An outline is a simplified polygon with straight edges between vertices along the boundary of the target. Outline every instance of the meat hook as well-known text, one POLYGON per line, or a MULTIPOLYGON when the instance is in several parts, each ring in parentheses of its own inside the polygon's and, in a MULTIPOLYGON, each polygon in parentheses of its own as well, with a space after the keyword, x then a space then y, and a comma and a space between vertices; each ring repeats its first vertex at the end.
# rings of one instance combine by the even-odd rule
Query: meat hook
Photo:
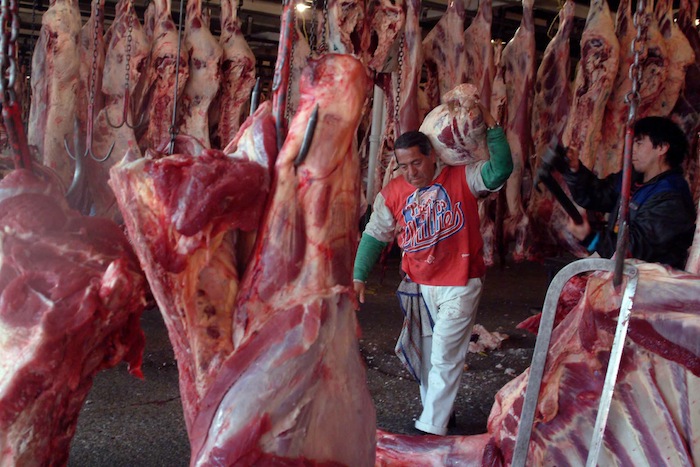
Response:
POLYGON ((319 105, 317 103, 312 112, 307 125, 298 154, 293 163, 295 168, 299 166, 305 159, 308 154, 314 135, 317 124, 318 118, 319 105))
MULTIPOLYGON (((87 119, 86 148, 83 158, 89 156, 94 160, 98 162, 104 162, 109 158, 115 146, 115 142, 112 143, 107 153, 104 157, 99 157, 94 154, 92 146, 93 144, 94 104, 95 99, 97 63, 98 37, 102 29, 103 23, 100 18, 100 4, 98 0, 95 4, 95 24, 93 38, 93 54, 91 67, 92 67, 90 83, 90 93, 88 106, 87 119)), ((70 149, 65 136, 64 137, 64 146, 69 156, 77 162, 77 158, 70 149)))
POLYGON ((145 116, 145 112, 141 114, 141 117, 138 123, 134 124, 128 122, 128 116, 130 108, 130 65, 132 41, 133 19, 133 2, 130 2, 129 8, 127 9, 128 19, 128 27, 127 42, 125 60, 126 66, 124 92, 124 103, 121 123, 116 125, 111 122, 108 111, 105 111, 107 123, 114 128, 120 128, 125 125, 129 128, 135 129, 142 125, 145 116))
POLYGON ((250 109, 249 115, 253 115, 257 109, 259 104, 260 90, 260 77, 257 77, 251 96, 251 100, 250 109))

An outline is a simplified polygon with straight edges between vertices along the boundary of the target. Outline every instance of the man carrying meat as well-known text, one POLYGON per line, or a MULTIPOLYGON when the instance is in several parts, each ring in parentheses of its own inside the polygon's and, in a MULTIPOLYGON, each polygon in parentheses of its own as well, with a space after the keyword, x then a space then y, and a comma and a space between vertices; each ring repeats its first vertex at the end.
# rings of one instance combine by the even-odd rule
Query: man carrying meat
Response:
POLYGON ((423 411, 415 426, 419 431, 440 435, 446 434, 461 376, 481 293, 485 268, 482 253, 483 241, 481 236, 476 197, 499 189, 509 177, 513 166, 510 150, 504 133, 489 113, 481 108, 487 128, 486 137, 491 159, 464 166, 447 166, 440 163, 427 135, 418 131, 405 132, 395 141, 395 156, 401 176, 394 179, 376 196, 372 213, 359 245, 354 268, 354 286, 360 302, 364 304, 366 280, 381 252, 396 236, 402 252, 402 269, 412 281, 418 284, 433 325, 432 336, 420 338, 422 356, 420 389, 423 411))
MULTIPOLYGON (((687 183, 683 176, 681 165, 688 149, 687 139, 682 131, 672 120, 662 117, 646 117, 637 121, 634 126, 634 140, 632 156, 633 167, 631 196, 629 210, 629 240, 628 255, 644 261, 663 263, 683 270, 694 234, 696 214, 692 196, 687 183)), ((579 163, 578 158, 570 157, 568 167, 564 167, 562 175, 570 189, 574 199, 581 207, 610 214, 606 229, 592 229, 585 215, 583 224, 577 225, 570 219, 568 229, 591 253, 596 252, 603 257, 611 257, 616 248, 618 227, 617 216, 619 208, 623 172, 612 174, 604 179, 599 179, 587 168, 579 163)))

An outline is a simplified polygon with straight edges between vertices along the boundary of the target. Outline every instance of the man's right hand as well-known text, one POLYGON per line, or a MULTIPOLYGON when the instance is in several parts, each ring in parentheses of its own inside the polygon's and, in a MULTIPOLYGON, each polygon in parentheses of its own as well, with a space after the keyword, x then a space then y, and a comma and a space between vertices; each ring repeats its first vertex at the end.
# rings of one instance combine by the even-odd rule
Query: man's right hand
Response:
POLYGON ((361 281, 355 280, 353 283, 355 292, 358 299, 361 304, 365 304, 365 283, 361 281))

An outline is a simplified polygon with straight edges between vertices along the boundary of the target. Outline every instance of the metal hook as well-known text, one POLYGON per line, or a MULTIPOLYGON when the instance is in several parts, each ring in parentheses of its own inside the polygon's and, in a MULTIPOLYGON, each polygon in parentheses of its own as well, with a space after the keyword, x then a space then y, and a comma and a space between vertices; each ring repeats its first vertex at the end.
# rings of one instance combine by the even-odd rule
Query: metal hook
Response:
MULTIPOLYGON (((86 149, 83 157, 89 156, 94 160, 98 162, 104 162, 109 158, 115 146, 115 142, 112 143, 107 153, 104 157, 97 157, 94 153, 92 148, 93 142, 94 106, 96 82, 98 38, 102 24, 100 20, 100 6, 99 1, 95 1, 95 22, 93 40, 93 46, 92 69, 91 78, 89 82, 90 86, 90 93, 88 105, 87 120, 86 149)), ((70 157, 77 162, 77 158, 71 151, 64 135, 64 145, 70 157)))
POLYGON ((133 9, 133 1, 130 2, 126 11, 128 15, 127 44, 126 48, 125 65, 124 103, 122 117, 122 122, 118 125, 114 125, 109 118, 109 112, 106 110, 106 118, 109 125, 114 128, 119 128, 125 125, 131 129, 135 129, 142 125, 146 113, 142 113, 139 122, 135 125, 128 123, 128 118, 130 107, 130 66, 132 42, 133 21, 135 13, 133 9))
POLYGON ((307 127, 300 147, 299 152, 293 163, 295 168, 299 166, 305 159, 308 154, 314 135, 317 123, 318 117, 319 106, 320 105, 316 104, 307 124, 307 127))
POLYGON ((118 124, 113 124, 110 119, 109 113, 105 108, 106 119, 109 126, 113 128, 120 128, 125 125, 129 128, 134 129, 138 128, 143 124, 145 113, 142 113, 139 122, 135 124, 128 122, 128 118, 130 107, 130 92, 126 89, 124 97, 124 103, 122 115, 122 121, 118 124))

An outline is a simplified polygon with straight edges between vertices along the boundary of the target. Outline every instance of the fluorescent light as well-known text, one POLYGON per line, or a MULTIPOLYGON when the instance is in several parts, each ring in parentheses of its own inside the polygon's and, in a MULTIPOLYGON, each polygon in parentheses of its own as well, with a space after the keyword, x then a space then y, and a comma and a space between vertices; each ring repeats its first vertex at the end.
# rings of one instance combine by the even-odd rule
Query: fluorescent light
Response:
POLYGON ((302 2, 296 4, 296 10, 301 13, 310 8, 309 7, 307 4, 306 4, 302 2))

